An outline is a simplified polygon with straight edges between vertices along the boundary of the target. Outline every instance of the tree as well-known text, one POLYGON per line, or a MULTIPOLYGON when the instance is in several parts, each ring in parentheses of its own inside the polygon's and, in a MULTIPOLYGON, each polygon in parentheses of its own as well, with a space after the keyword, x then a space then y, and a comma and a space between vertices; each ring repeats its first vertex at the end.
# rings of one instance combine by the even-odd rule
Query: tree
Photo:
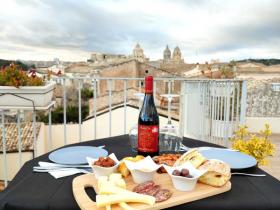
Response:
MULTIPOLYGON (((79 121, 79 107, 77 106, 67 106, 66 111, 66 117, 67 123, 78 123, 79 121)), ((57 124, 64 123, 64 111, 62 106, 58 106, 53 112, 52 110, 52 124, 57 124)), ((88 105, 84 105, 82 106, 81 107, 81 117, 83 121, 88 115, 89 113, 89 107, 88 105)), ((47 124, 49 122, 48 119, 48 114, 46 114, 42 112, 41 112, 36 116, 38 116, 38 120, 47 124)))

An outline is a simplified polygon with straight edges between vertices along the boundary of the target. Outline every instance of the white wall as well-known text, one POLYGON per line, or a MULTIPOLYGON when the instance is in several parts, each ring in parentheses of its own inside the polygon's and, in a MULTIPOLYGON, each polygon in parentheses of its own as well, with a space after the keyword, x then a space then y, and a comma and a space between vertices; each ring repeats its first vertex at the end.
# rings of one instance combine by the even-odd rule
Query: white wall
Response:
POLYGON ((267 122, 270 126, 271 130, 273 134, 280 134, 280 118, 266 117, 246 117, 246 124, 248 127, 250 132, 259 132, 259 131, 264 129, 265 122, 266 124, 267 122))
MULTIPOLYGON (((7 170, 8 180, 12 180, 13 178, 20 168, 19 161, 19 153, 8 153, 7 156, 7 170)), ((27 161, 32 159, 33 157, 33 152, 23 152, 22 155, 22 164, 23 164, 27 161)), ((0 180, 4 180, 4 171, 3 158, 3 154, 0 154, 0 180)))
MULTIPOLYGON (((112 136, 123 135, 124 133, 124 108, 122 107, 112 111, 112 136)), ((42 124, 39 134, 37 138, 37 156, 43 155, 49 151, 49 142, 48 138, 49 132, 49 126, 42 124)), ((97 130, 96 137, 97 139, 109 137, 109 113, 105 113, 97 117, 97 130)), ((64 124, 59 124, 51 126, 52 132, 52 145, 51 150, 64 146, 64 124)), ((12 179, 20 168, 19 161, 19 153, 8 153, 7 155, 8 171, 8 180, 12 180, 12 179)), ((94 119, 90 119, 82 123, 82 141, 94 140, 94 119)), ((79 128, 78 124, 66 124, 67 140, 67 144, 70 144, 79 142, 79 128)), ((139 110, 131 107, 127 107, 126 120, 126 135, 132 126, 137 123, 139 110)), ((33 152, 23 152, 22 155, 22 164, 29 160, 33 158, 33 152)), ((4 155, 0 154, 0 180, 4 180, 4 173, 3 156, 4 155)), ((163 125, 167 123, 167 118, 163 117, 160 117, 160 125, 163 125)), ((174 121, 173 124, 178 126, 178 122, 174 121)))
MULTIPOLYGON (((112 131, 111 136, 116 136, 124 134, 124 107, 112 110, 112 126, 111 124, 112 131)), ((96 117, 96 121, 97 127, 96 139, 104 138, 109 137, 109 113, 105 113, 96 117)), ((52 125, 52 149, 58 148, 64 145, 64 124, 59 124, 57 125, 52 125)), ((94 119, 86 120, 82 125, 82 141, 94 140, 94 119)), ((79 128, 78 124, 67 124, 66 126, 67 144, 70 144, 79 142, 79 128)), ((139 113, 138 109, 127 106, 126 121, 126 135, 132 126, 137 123, 139 113)), ((167 123, 167 118, 164 117, 160 117, 160 125, 163 125, 167 123)), ((45 128, 47 147, 48 149, 48 125, 46 125, 45 128)), ((178 122, 173 120, 173 124, 178 126, 178 122)))

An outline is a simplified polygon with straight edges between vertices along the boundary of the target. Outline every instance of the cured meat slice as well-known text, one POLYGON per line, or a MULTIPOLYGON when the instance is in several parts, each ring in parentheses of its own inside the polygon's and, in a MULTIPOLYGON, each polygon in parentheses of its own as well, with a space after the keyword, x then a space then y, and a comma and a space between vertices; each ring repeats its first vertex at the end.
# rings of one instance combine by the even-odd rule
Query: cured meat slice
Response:
POLYGON ((170 190, 166 189, 162 189, 158 191, 154 197, 156 198, 156 202, 160 202, 164 201, 168 199, 172 196, 172 192, 170 190))
POLYGON ((142 194, 151 195, 149 196, 154 196, 159 192, 161 188, 160 185, 155 185, 147 191, 143 192, 139 192, 142 194))
POLYGON ((133 189, 132 191, 137 193, 141 193, 144 194, 142 193, 148 191, 156 184, 152 181, 149 181, 142 183, 133 188, 133 189))
MULTIPOLYGON (((181 157, 181 154, 163 154, 159 156, 154 156, 153 159, 155 162, 155 163, 160 164, 164 164, 169 166, 173 166, 176 161, 181 157)), ((158 173, 165 173, 167 172, 164 167, 161 167, 158 169, 158 173)))
POLYGON ((160 202, 164 201, 168 199, 172 196, 172 192, 170 190, 166 189, 161 189, 160 185, 156 185, 153 181, 148 181, 143 183, 142 183, 133 188, 133 192, 140 193, 138 194, 143 194, 152 196, 156 198, 156 202, 160 202))

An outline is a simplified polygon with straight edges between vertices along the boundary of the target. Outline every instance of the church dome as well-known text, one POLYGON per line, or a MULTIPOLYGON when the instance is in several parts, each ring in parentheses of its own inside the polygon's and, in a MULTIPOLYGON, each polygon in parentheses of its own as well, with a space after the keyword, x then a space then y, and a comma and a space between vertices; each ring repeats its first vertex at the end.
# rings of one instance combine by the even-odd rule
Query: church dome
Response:
POLYGON ((179 55, 181 58, 181 52, 179 47, 177 45, 174 49, 173 56, 175 55, 179 55))
POLYGON ((135 49, 141 49, 140 45, 139 44, 138 42, 135 47, 135 49))
POLYGON ((181 59, 182 56, 180 48, 179 48, 177 45, 174 49, 172 57, 173 62, 178 63, 182 63, 183 61, 182 57, 181 59))
POLYGON ((145 62, 146 60, 146 58, 144 54, 144 51, 139 44, 138 42, 133 50, 133 58, 137 59, 139 62, 145 62))
POLYGON ((135 57, 144 57, 144 53, 143 50, 139 44, 140 43, 137 43, 133 51, 134 58, 135 57))
POLYGON ((163 54, 164 60, 169 60, 171 57, 171 52, 167 44, 165 51, 164 49, 164 56, 163 54))

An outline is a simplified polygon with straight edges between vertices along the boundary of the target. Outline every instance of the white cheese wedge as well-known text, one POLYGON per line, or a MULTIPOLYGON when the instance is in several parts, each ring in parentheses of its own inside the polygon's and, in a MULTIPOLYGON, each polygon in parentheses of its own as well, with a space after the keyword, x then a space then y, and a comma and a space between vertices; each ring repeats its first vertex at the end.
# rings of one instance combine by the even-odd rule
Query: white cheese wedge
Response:
POLYGON ((111 210, 111 205, 106 205, 106 210, 111 210))
POLYGON ((154 205, 155 201, 155 198, 152 196, 139 194, 137 193, 119 193, 121 194, 103 195, 97 195, 96 198, 96 204, 98 208, 100 207, 104 207, 107 205, 117 204, 120 203, 125 202, 129 202, 144 203, 150 205, 154 205))

